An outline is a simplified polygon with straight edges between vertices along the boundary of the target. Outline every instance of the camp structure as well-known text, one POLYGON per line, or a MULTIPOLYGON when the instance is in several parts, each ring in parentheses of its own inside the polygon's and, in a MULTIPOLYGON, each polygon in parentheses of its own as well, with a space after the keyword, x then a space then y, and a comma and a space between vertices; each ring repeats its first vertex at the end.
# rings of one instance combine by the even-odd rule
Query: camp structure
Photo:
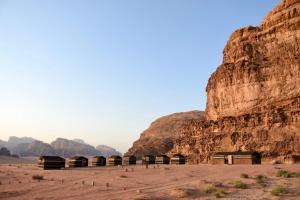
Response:
POLYGON ((132 155, 128 156, 124 156, 123 159, 123 164, 126 165, 136 165, 136 157, 132 155))
POLYGON ((157 155, 155 158, 155 163, 158 164, 170 164, 170 158, 166 155, 157 155))
POLYGON ((142 164, 155 164, 155 157, 152 155, 144 155, 142 158, 142 164))
POLYGON ((75 156, 70 158, 69 159, 69 167, 87 167, 88 165, 88 159, 82 156, 75 156))
POLYGON ((94 156, 91 160, 91 166, 106 166, 106 158, 102 156, 94 156))
POLYGON ((185 164, 186 161, 184 156, 180 154, 176 154, 172 156, 171 159, 171 164, 175 164, 180 165, 181 164, 185 164))
POLYGON ((108 159, 108 165, 111 166, 115 166, 122 165, 122 158, 121 157, 117 155, 112 155, 114 156, 110 156, 108 159))
POLYGON ((49 169, 58 169, 65 168, 65 159, 58 156, 40 156, 38 160, 38 166, 46 170, 49 169))
POLYGON ((241 151, 237 151, 235 152, 218 152, 213 155, 211 159, 211 163, 214 164, 227 164, 231 165, 234 164, 261 164, 261 155, 257 152, 252 151, 246 152, 241 151))

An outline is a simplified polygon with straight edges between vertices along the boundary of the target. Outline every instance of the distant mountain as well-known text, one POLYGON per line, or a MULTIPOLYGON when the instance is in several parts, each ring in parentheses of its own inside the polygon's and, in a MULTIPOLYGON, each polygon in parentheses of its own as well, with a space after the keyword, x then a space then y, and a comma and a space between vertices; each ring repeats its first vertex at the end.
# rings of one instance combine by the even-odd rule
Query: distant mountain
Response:
POLYGON ((19 144, 13 148, 10 149, 13 154, 22 155, 23 153, 24 152, 25 152, 30 144, 31 143, 21 143, 19 144))
POLYGON ((58 154, 62 156, 67 157, 75 155, 81 155, 90 156, 101 155, 101 152, 97 150, 92 146, 87 144, 78 142, 73 140, 70 140, 62 138, 58 138, 53 142, 52 141, 51 146, 55 149, 58 154))
POLYGON ((0 140, 0 147, 7 147, 7 142, 2 140, 0 140))
POLYGON ((83 144, 87 144, 83 141, 85 140, 79 139, 73 139, 73 141, 83 144))
POLYGON ((95 148, 101 152, 101 156, 102 155, 106 157, 108 157, 112 155, 117 155, 122 156, 122 153, 119 152, 115 149, 111 147, 104 145, 99 145, 95 148))
POLYGON ((0 139, 0 148, 3 147, 7 148, 12 154, 23 156, 29 156, 52 155, 56 155, 64 157, 68 157, 76 155, 91 156, 102 155, 106 157, 112 155, 123 155, 117 151, 113 148, 105 145, 101 145, 97 146, 97 149, 91 145, 85 143, 82 139, 78 139, 70 140, 62 138, 58 138, 50 144, 42 142, 30 137, 24 137, 18 138, 20 137, 11 136, 7 142, 0 139))
POLYGON ((27 143, 29 144, 35 141, 36 141, 36 140, 30 137, 18 137, 13 136, 9 137, 9 139, 6 144, 8 146, 5 146, 9 149, 12 149, 22 143, 27 143))
POLYGON ((25 150, 26 151, 20 152, 21 157, 22 156, 34 156, 49 155, 47 156, 57 155, 57 153, 55 149, 49 144, 39 141, 34 141, 30 144, 29 144, 25 150))

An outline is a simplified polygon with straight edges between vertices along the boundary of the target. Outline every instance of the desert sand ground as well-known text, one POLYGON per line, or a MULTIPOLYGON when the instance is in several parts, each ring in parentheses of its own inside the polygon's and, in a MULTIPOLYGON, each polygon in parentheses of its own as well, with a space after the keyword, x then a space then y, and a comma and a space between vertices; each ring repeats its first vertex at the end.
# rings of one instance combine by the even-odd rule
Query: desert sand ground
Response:
POLYGON ((300 172, 300 165, 234 165, 230 166, 226 165, 187 165, 177 166, 171 165, 151 166, 147 169, 143 166, 139 165, 135 166, 113 167, 94 167, 70 169, 58 170, 43 170, 39 168, 34 164, 15 164, 0 164, 0 199, 33 199, 37 200, 68 199, 76 200, 77 199, 148 199, 215 199, 216 193, 220 193, 223 199, 300 199, 300 179, 295 177, 289 178, 277 177, 276 174, 280 169, 284 169, 290 172, 300 172), (276 185, 280 185, 287 188, 287 193, 278 197, 271 194, 271 190, 276 185), (240 180, 246 184, 247 189, 240 189, 235 187, 235 180, 240 180), (262 175, 266 177, 262 184, 257 183, 256 175, 262 175), (33 179, 33 175, 42 175, 44 180, 37 180, 33 179), (241 173, 249 174, 249 178, 241 178, 241 173), (209 189, 220 191, 211 193, 209 189))

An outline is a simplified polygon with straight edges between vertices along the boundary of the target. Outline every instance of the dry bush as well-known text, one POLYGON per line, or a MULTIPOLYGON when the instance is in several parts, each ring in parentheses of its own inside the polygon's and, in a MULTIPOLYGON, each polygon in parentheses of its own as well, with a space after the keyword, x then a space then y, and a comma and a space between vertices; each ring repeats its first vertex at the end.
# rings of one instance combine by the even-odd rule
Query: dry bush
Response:
POLYGON ((43 180, 44 180, 44 179, 43 175, 33 175, 32 178, 34 180, 39 180, 37 181, 43 180))
POLYGON ((234 182, 234 184, 235 188, 246 189, 247 188, 247 184, 241 181, 242 180, 238 180, 234 182))
POLYGON ((287 193, 287 189, 282 186, 277 185, 279 186, 274 186, 272 189, 271 194, 275 196, 279 196, 283 194, 287 193))
POLYGON ((120 175, 120 178, 128 178, 128 176, 124 175, 120 175))
POLYGON ((276 176, 279 177, 290 178, 291 176, 291 175, 288 171, 284 170, 279 170, 278 172, 277 170, 276 176))
POLYGON ((263 175, 259 175, 261 174, 258 175, 255 177, 256 181, 256 183, 260 185, 262 187, 266 187, 267 186, 266 179, 267 181, 267 177, 263 175))
POLYGON ((249 177, 249 175, 245 173, 240 174, 240 177, 243 178, 248 179, 249 177))
POLYGON ((190 197, 194 195, 195 195, 196 191, 197 190, 185 188, 177 188, 171 191, 171 195, 177 198, 185 198, 190 197))

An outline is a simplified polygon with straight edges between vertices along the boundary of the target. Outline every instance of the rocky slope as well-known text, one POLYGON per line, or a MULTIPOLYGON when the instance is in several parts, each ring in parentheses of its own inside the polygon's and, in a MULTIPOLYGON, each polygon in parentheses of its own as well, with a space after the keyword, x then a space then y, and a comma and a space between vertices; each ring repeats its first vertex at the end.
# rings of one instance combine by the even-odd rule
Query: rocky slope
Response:
POLYGON ((287 162, 293 154, 300 154, 300 36, 300 0, 284 0, 266 16, 262 24, 258 27, 248 27, 237 30, 231 36, 224 50, 223 62, 211 76, 206 89, 207 93, 207 102, 206 115, 209 121, 191 121, 183 126, 181 130, 181 135, 174 146, 173 152, 179 152, 189 156, 190 162, 207 162, 214 151, 255 150, 261 152, 265 160, 272 159, 279 159, 287 162))
POLYGON ((101 152, 97 150, 92 146, 84 143, 73 141, 75 140, 69 140, 62 138, 58 138, 50 144, 56 150, 57 154, 62 156, 67 157, 77 155, 83 155, 90 156, 101 155, 101 152))
POLYGON ((179 136, 181 127, 186 123, 191 120, 200 121, 205 120, 205 116, 204 112, 198 111, 187 112, 177 113, 162 117, 153 122, 149 128, 143 132, 138 140, 134 142, 132 147, 128 151, 126 154, 131 155, 129 154, 135 155, 139 158, 145 154, 162 154, 166 153, 172 149, 175 141, 179 136))
POLYGON ((122 153, 119 152, 115 149, 111 147, 104 145, 99 145, 95 147, 97 148, 96 149, 101 152, 101 155, 105 157, 108 157, 112 155, 117 155, 122 156, 122 153))

